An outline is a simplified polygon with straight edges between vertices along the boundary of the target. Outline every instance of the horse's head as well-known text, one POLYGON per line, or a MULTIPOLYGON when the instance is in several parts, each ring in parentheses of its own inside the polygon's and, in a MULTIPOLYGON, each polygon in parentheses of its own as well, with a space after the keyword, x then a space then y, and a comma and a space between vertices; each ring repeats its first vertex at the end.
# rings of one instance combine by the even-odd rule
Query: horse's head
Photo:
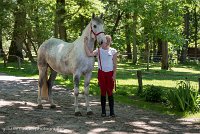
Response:
POLYGON ((102 14, 101 17, 95 17, 93 14, 92 19, 90 24, 91 26, 91 30, 92 38, 97 39, 97 41, 101 46, 102 44, 107 42, 106 39, 104 31, 104 27, 102 19, 102 14))

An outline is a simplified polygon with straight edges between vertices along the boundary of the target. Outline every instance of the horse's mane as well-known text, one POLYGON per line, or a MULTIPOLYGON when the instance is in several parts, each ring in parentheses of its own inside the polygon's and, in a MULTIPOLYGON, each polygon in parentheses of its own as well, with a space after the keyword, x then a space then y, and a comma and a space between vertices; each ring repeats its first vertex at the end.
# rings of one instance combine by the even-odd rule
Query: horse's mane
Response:
POLYGON ((89 30, 90 24, 91 26, 91 20, 90 22, 82 32, 82 35, 80 36, 87 35, 88 35, 90 31, 89 30))

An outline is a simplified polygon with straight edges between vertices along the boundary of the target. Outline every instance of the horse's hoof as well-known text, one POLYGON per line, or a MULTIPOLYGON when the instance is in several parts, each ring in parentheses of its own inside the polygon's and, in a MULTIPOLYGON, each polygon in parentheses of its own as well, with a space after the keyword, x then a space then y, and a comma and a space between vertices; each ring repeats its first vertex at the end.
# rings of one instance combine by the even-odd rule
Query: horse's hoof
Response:
POLYGON ((95 114, 91 111, 90 111, 86 113, 88 114, 86 115, 91 115, 95 114))
POLYGON ((43 106, 42 105, 38 105, 37 109, 38 108, 39 109, 43 109, 43 106))
POLYGON ((56 105, 51 105, 50 107, 51 109, 55 109, 56 107, 56 105))
POLYGON ((75 116, 82 116, 81 112, 79 111, 80 112, 75 112, 75 116))

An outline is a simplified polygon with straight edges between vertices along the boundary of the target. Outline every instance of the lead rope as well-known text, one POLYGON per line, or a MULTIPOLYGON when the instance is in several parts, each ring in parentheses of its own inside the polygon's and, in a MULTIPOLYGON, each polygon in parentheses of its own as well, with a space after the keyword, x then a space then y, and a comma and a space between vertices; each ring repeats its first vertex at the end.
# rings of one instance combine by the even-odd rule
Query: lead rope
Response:
MULTIPOLYGON (((100 49, 98 47, 98 53, 100 66, 101 72, 102 70, 101 62, 100 53, 100 49)), ((99 81, 98 84, 100 87, 99 81)))
POLYGON ((102 70, 101 60, 100 53, 100 48, 98 48, 99 60, 100 66, 101 72, 102 70))

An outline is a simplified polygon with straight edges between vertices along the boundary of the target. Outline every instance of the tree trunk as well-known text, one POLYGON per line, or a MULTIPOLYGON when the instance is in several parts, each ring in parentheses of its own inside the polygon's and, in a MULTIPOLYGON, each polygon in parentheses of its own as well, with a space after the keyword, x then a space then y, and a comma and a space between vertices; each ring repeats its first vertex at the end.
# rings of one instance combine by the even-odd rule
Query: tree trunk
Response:
POLYGON ((58 16, 58 24, 59 38, 65 41, 67 40, 66 29, 64 22, 65 20, 65 12, 66 14, 65 9, 65 0, 57 0, 58 7, 57 12, 58 10, 57 14, 58 12, 57 18, 58 16))
POLYGON ((186 61, 187 53, 188 49, 189 37, 189 14, 190 16, 188 7, 185 7, 186 13, 184 16, 184 30, 185 40, 185 44, 183 46, 181 53, 181 63, 185 63, 186 61))
POLYGON ((148 33, 146 31, 146 26, 144 29, 144 36, 145 44, 145 48, 144 59, 147 64, 147 72, 149 69, 149 61, 150 53, 149 40, 148 33))
POLYGON ((133 64, 136 64, 137 62, 137 36, 136 32, 137 20, 137 13, 134 13, 133 16, 133 62, 132 60, 133 64))
POLYGON ((168 70, 169 65, 168 62, 168 42, 166 41, 162 41, 162 51, 163 49, 162 54, 162 64, 161 69, 168 70))
POLYGON ((138 85, 138 94, 144 93, 143 92, 142 79, 142 74, 141 70, 139 70, 137 71, 138 85))
POLYGON ((125 26, 125 30, 126 44, 127 48, 126 46, 126 52, 128 57, 126 58, 128 59, 132 59, 131 47, 130 42, 130 32, 129 21, 128 21, 130 17, 128 13, 126 15, 126 21, 127 19, 125 26))
POLYGON ((146 49, 147 61, 147 71, 149 71, 149 67, 150 57, 150 51, 149 42, 147 40, 146 45, 147 48, 146 49))
POLYGON ((157 56, 157 47, 156 42, 154 37, 153 40, 153 47, 152 45, 153 49, 153 60, 154 62, 157 56))
MULTIPOLYGON (((31 48, 32 47, 35 54, 37 55, 37 49, 35 45, 35 42, 34 44, 31 38, 31 35, 27 34, 27 39, 29 42, 29 47, 31 48)), ((41 44, 38 46, 39 47, 41 44)))
POLYGON ((26 54, 27 58, 28 57, 31 62, 31 63, 35 63, 35 61, 32 55, 31 50, 32 43, 31 38, 28 37, 32 37, 32 36, 31 32, 32 34, 31 29, 29 29, 27 35, 27 43, 25 40, 26 54))
POLYGON ((113 36, 116 31, 118 24, 119 26, 119 21, 120 21, 123 14, 123 12, 120 12, 120 9, 118 12, 117 18, 115 22, 115 24, 111 32, 111 36, 113 40, 113 36))
POLYGON ((29 46, 29 42, 30 44, 29 40, 28 42, 25 42, 26 50, 26 54, 29 59, 31 62, 31 63, 35 63, 34 59, 32 55, 31 50, 29 46))
POLYGON ((19 58, 23 59, 22 49, 24 40, 25 40, 25 29, 26 13, 24 12, 23 1, 21 0, 19 0, 17 1, 18 5, 18 9, 16 9, 14 15, 15 21, 14 26, 13 35, 11 43, 9 50, 9 53, 8 62, 13 62, 18 60, 16 56, 21 57, 19 58))
POLYGON ((58 26, 57 15, 55 16, 54 25, 54 37, 57 38, 58 38, 58 26))
MULTIPOLYGON (((4 53, 5 54, 3 50, 3 42, 2 37, 3 39, 2 34, 3 30, 2 32, 3 28, 3 25, 1 21, 0 28, 0 57, 4 57, 4 53)), ((3 20, 4 16, 3 13, 0 13, 0 20, 3 20)), ((2 8, 3 7, 6 7, 2 5, 4 5, 4 2, 1 0, 0 5, 1 3, 2 8)), ((1 9, 3 11, 6 9, 1 9)))
POLYGON ((2 29, 0 25, 0 57, 4 57, 4 53, 5 54, 3 50, 3 46, 2 37, 2 29))
POLYGON ((37 8, 39 8, 38 1, 39 0, 35 1, 37 2, 36 6, 37 5, 35 9, 35 12, 36 16, 35 14, 36 20, 35 24, 36 22, 36 36, 37 48, 39 48, 42 43, 44 39, 40 37, 43 37, 41 35, 42 33, 40 31, 41 27, 40 29, 40 21, 38 13, 39 13, 39 9, 37 8))
MULTIPOLYGON (((162 44, 162 56, 161 65, 161 69, 168 70, 169 65, 168 62, 168 41, 163 39, 161 40, 162 44)), ((162 0, 162 10, 163 18, 163 22, 167 27, 168 17, 169 16, 168 13, 169 11, 168 6, 165 0, 162 0)), ((165 31, 165 34, 162 36, 166 36, 167 31, 166 33, 165 31)))
POLYGON ((197 13, 196 9, 197 5, 195 5, 194 12, 194 24, 195 30, 194 35, 195 49, 195 57, 197 61, 199 55, 197 55, 198 53, 197 54, 198 47, 197 49, 198 45, 197 43, 198 37, 198 26, 197 13))
POLYGON ((54 25, 54 37, 57 38, 58 38, 58 14, 59 16, 58 11, 59 5, 57 0, 56 6, 56 11, 55 12, 56 16, 55 14, 54 25))
POLYGON ((156 57, 156 61, 161 61, 163 48, 162 47, 162 40, 160 38, 157 40, 158 46, 158 48, 156 57))
POLYGON ((199 84, 198 92, 200 95, 200 78, 198 78, 198 86, 199 84))
POLYGON ((80 19, 81 27, 81 29, 80 33, 81 35, 84 29, 84 25, 85 27, 84 23, 84 19, 83 15, 79 15, 80 19))
POLYGON ((37 56, 37 51, 36 47, 32 41, 31 42, 32 46, 35 53, 37 56))

